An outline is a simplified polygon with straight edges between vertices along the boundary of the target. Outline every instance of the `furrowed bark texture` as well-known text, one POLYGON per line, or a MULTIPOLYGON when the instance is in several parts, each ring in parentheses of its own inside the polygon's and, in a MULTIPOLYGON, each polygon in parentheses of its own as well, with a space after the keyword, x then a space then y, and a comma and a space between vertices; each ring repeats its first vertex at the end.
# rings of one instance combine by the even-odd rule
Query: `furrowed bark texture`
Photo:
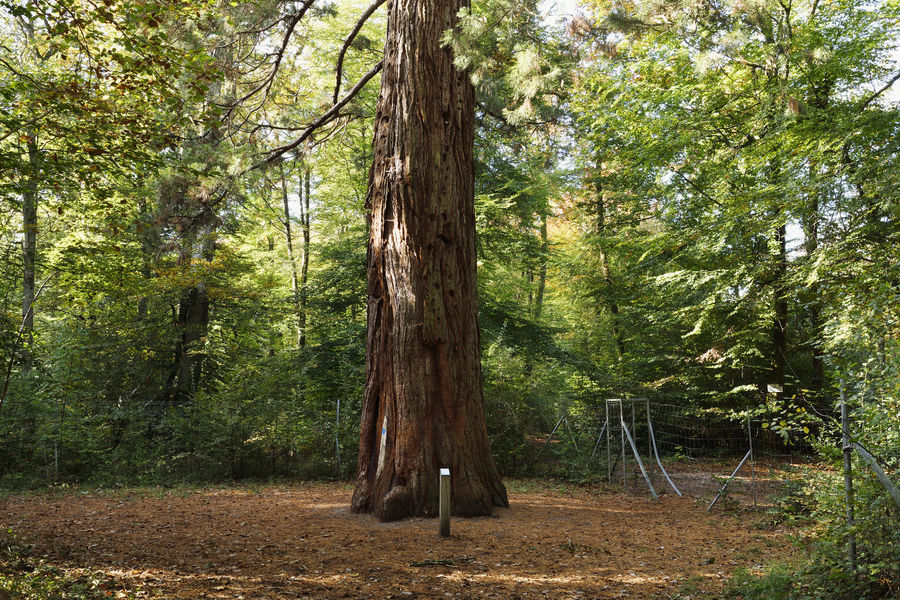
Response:
POLYGON ((441 35, 453 27, 464 0, 393 0, 389 3, 383 74, 373 142, 374 155, 367 200, 369 210, 367 379, 362 418, 358 476, 352 502, 353 511, 372 512, 383 521, 416 515, 431 516, 438 514, 439 468, 449 467, 452 475, 452 513, 465 516, 490 514, 494 506, 508 506, 506 494, 490 453, 485 421, 477 318, 473 170, 473 90, 466 74, 455 69, 450 50, 440 46, 441 35))

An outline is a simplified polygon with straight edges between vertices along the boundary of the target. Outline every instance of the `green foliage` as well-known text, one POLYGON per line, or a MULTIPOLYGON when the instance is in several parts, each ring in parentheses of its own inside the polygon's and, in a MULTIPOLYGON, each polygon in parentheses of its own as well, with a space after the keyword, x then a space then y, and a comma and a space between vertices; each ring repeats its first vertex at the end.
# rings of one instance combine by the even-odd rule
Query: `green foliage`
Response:
POLYGON ((136 597, 135 593, 126 589, 114 578, 100 571, 90 572, 70 570, 59 567, 33 555, 32 548, 17 542, 12 531, 9 530, 0 536, 0 592, 4 598, 54 600, 58 599, 85 600, 107 599, 111 596, 127 599, 136 597))
POLYGON ((585 61, 571 100, 579 133, 578 160, 583 174, 580 207, 589 226, 576 234, 582 251, 573 253, 568 273, 578 273, 578 292, 594 300, 593 337, 619 338, 623 385, 643 394, 728 411, 752 411, 789 444, 812 443, 833 469, 811 475, 805 488, 782 503, 776 521, 797 513, 823 525, 812 566, 779 568, 762 578, 743 575, 733 597, 883 597, 897 594, 896 512, 887 493, 867 474, 858 483, 859 579, 849 576, 844 551, 847 538, 838 439, 835 402, 841 378, 851 390, 853 435, 875 452, 896 481, 897 418, 896 245, 897 102, 888 93, 897 80, 894 54, 900 19, 896 3, 865 4, 857 2, 781 4, 771 2, 707 4, 681 1, 617 4, 595 1, 595 17, 574 26, 585 61), (767 383, 784 383, 785 393, 762 398, 767 383), (800 572, 795 586, 786 575, 797 568, 800 572))
POLYGON ((773 499, 772 507, 766 510, 766 519, 761 526, 776 526, 784 523, 793 524, 799 521, 803 524, 808 523, 815 502, 810 490, 802 485, 799 480, 791 479, 783 484, 782 488, 773 499))
POLYGON ((483 114, 516 126, 559 116, 570 71, 572 58, 565 41, 551 35, 542 24, 537 0, 492 0, 476 3, 461 12, 457 29, 445 32, 443 43, 452 50, 457 68, 468 71, 478 92, 480 108, 483 114))
MULTIPOLYGON (((848 241, 848 232, 863 225, 865 208, 856 203, 863 196, 891 203, 880 176, 858 181, 860 165, 884 164, 883 145, 867 139, 874 124, 886 141, 894 136, 890 118, 897 110, 857 84, 889 74, 891 44, 899 23, 893 6, 882 12, 847 3, 835 7, 793 6, 789 12, 775 4, 706 6, 689 3, 645 3, 603 13, 604 20, 583 29, 585 53, 594 60, 578 80, 579 91, 573 99, 583 132, 582 161, 595 197, 583 200, 588 216, 600 214, 603 221, 586 239, 613 273, 606 277, 588 263, 584 291, 623 311, 617 322, 637 360, 624 362, 633 379, 663 391, 664 380, 708 396, 708 400, 744 408, 758 401, 746 391, 771 382, 776 350, 771 332, 778 301, 786 302, 788 339, 786 389, 820 391, 822 383, 813 362, 826 351, 821 328, 829 317, 831 288, 825 273, 848 241), (777 231, 798 228, 804 240, 797 250, 780 251, 777 231), (635 320, 652 323, 651 327, 629 331, 635 320), (674 349, 667 357, 653 350, 662 346, 674 349), (841 32, 858 31, 851 43, 841 32)), ((877 271, 879 280, 890 268, 886 261, 877 271)))
MULTIPOLYGON (((544 23, 533 0, 477 2, 444 41, 476 85, 475 178, 479 301, 485 398, 492 449, 503 473, 593 480, 597 465, 586 465, 607 397, 644 396, 722 419, 750 413, 795 448, 813 446, 830 468, 811 473, 802 489, 787 492, 768 521, 821 523, 812 565, 737 576, 732 597, 810 597, 897 595, 897 509, 860 462, 856 467, 860 576, 849 577, 842 549, 847 539, 834 404, 841 378, 849 390, 855 434, 897 479, 900 405, 898 107, 889 94, 900 15, 897 3, 831 2, 590 2, 596 12, 555 31, 544 23), (764 395, 767 383, 784 383, 785 394, 764 395), (544 449, 548 433, 563 415, 567 420, 544 449)), ((301 4, 278 2, 116 2, 100 5, 66 0, 57 3, 0 1, 0 202, 0 346, 11 384, 0 410, 0 487, 7 489, 77 481, 167 483, 274 477, 348 477, 354 474, 365 375, 367 186, 376 91, 374 79, 329 123, 291 151, 270 151, 289 143, 380 59, 383 11, 376 12, 346 49, 340 78, 333 69, 349 30, 368 2, 318 4, 296 22, 301 4), (17 339, 21 321, 23 197, 33 191, 38 204, 37 275, 50 282, 39 299, 27 349, 17 339)))
POLYGON ((797 594, 797 585, 795 581, 795 575, 787 565, 775 564, 767 567, 761 575, 754 574, 745 569, 739 569, 729 582, 724 597, 736 600, 798 600, 807 596, 797 594))

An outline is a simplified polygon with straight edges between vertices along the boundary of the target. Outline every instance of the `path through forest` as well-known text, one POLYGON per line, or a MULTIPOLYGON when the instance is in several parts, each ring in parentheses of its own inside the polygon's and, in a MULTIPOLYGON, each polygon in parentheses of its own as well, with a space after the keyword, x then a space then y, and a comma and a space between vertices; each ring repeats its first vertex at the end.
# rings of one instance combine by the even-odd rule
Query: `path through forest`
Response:
POLYGON ((0 527, 11 530, 51 564, 112 576, 111 598, 125 590, 145 598, 238 598, 258 600, 284 598, 504 598, 657 598, 686 597, 720 590, 729 574, 741 566, 753 569, 792 552, 784 530, 755 527, 759 517, 746 513, 708 512, 693 500, 666 495, 658 501, 591 488, 556 490, 517 482, 511 486, 509 507, 488 518, 453 519, 451 539, 439 538, 436 519, 417 519, 385 524, 348 511, 350 487, 336 484, 309 484, 237 489, 220 488, 182 492, 71 492, 59 495, 10 496, 0 501, 0 527))

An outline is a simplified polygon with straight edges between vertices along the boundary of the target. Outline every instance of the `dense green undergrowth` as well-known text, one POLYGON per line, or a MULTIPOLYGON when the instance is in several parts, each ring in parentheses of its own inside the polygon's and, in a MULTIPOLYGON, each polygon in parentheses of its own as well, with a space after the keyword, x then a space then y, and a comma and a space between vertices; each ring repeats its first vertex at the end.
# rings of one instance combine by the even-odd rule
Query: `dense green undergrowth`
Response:
POLYGON ((847 526, 842 474, 834 470, 808 469, 802 478, 788 485, 759 523, 763 526, 786 524, 796 527, 798 534, 794 542, 800 546, 799 557, 788 563, 771 563, 758 572, 740 568, 732 577, 723 596, 728 600, 885 600, 900 598, 900 530, 897 526, 900 512, 880 484, 863 471, 855 473, 856 521, 852 530, 856 541, 856 571, 851 568, 847 548, 851 529, 847 526))

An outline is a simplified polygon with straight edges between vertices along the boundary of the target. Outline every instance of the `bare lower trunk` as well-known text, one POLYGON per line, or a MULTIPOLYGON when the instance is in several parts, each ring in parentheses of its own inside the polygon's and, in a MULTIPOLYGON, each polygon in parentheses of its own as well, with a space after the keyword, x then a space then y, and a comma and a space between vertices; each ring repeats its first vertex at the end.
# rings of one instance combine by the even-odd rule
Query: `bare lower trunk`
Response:
MULTIPOLYGON (((608 302, 613 333, 617 354, 617 360, 621 361, 624 356, 625 350, 624 341, 621 332, 619 321, 619 308, 617 302, 611 298, 608 302)), ((601 248, 600 253, 601 271, 606 289, 609 294, 612 294, 613 283, 606 250, 601 248)))
POLYGON ((455 70, 450 51, 440 46, 441 35, 454 26, 463 1, 395 0, 388 5, 388 22, 381 93, 376 118, 373 159, 367 202, 369 209, 367 379, 362 417, 358 476, 352 502, 353 511, 372 511, 380 520, 393 520, 414 515, 437 515, 439 468, 449 467, 452 479, 452 511, 459 515, 490 515, 494 506, 507 506, 506 493, 491 456, 485 423, 476 299, 473 164, 473 90, 466 74, 455 70))

